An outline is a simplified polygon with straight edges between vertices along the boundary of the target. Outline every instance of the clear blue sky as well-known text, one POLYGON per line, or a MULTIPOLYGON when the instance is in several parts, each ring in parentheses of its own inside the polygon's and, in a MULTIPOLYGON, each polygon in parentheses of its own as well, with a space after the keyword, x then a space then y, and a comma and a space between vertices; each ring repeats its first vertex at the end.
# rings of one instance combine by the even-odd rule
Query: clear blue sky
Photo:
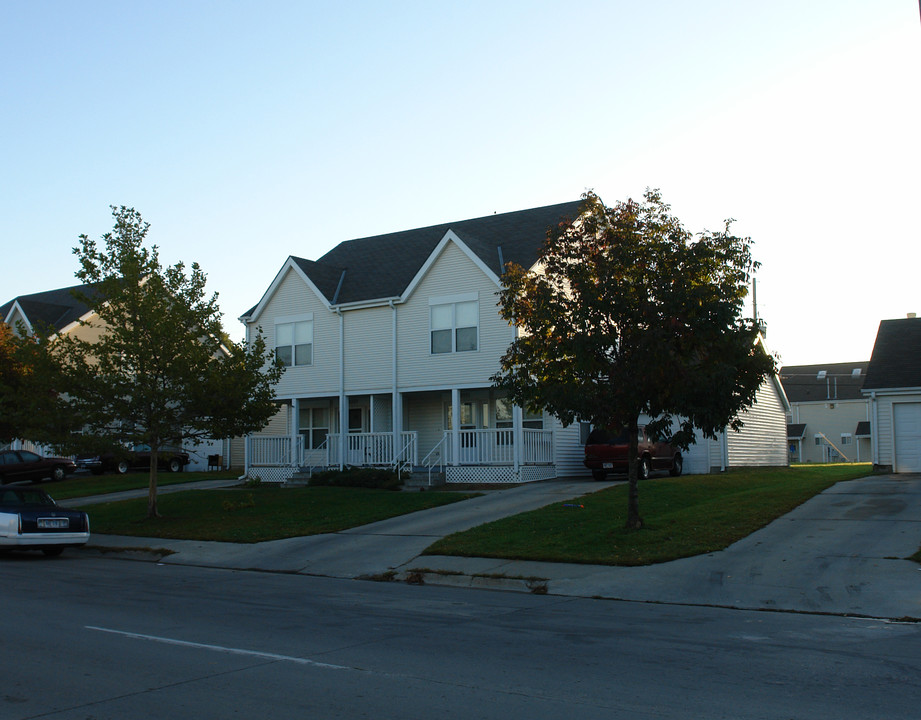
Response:
POLYGON ((238 316, 257 302, 289 254, 315 259, 345 239, 572 200, 591 187, 610 205, 656 186, 690 230, 718 229, 726 217, 756 244, 759 313, 769 322, 768 344, 788 364, 869 359, 879 320, 921 311, 919 284, 921 173, 921 27, 917 0, 670 0, 426 2, 137 1, 133 2, 2 0, 0 4, 0 144, 0 235, 3 243, 0 300, 76 283, 73 249, 81 232, 97 238, 113 226, 109 205, 132 205, 145 216, 164 263, 199 261, 219 296, 228 332, 242 338, 238 316))

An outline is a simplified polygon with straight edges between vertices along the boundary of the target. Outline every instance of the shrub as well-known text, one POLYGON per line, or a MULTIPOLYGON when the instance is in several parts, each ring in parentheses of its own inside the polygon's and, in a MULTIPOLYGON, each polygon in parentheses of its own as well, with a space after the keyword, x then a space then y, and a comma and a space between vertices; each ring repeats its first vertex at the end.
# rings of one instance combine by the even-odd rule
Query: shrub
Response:
POLYGON ((391 469, 377 468, 347 468, 343 470, 331 470, 315 473, 309 480, 309 486, 352 487, 393 490, 397 490, 401 487, 402 483, 397 472, 391 469))

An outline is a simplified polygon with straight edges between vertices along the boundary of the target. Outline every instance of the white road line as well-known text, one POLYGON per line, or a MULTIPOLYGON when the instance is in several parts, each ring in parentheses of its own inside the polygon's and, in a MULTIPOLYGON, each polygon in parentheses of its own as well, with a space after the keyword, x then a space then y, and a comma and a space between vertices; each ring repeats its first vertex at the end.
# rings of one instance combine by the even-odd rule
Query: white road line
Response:
POLYGON ((210 650, 231 654, 256 657, 269 660, 293 662, 314 667, 336 670, 359 670, 355 668, 318 662, 310 659, 257 651, 184 641, 175 639, 135 633, 93 626, 85 626, 86 629, 119 635, 130 638, 150 641, 179 646, 210 650))

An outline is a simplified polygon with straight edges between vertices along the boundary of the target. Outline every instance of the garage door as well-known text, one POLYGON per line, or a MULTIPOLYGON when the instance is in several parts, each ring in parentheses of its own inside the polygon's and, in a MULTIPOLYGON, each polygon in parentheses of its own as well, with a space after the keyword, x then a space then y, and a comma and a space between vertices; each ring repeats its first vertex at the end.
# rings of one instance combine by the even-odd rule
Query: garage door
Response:
POLYGON ((895 472, 921 472, 921 403, 899 403, 893 405, 893 411, 895 446, 895 472))

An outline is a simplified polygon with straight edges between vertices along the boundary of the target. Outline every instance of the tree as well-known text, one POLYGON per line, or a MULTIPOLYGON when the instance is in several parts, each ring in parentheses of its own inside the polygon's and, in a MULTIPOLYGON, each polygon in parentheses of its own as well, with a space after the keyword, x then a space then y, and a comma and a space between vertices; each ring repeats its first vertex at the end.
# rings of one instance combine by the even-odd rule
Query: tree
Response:
POLYGON ((750 254, 751 240, 731 235, 731 220, 720 233, 704 232, 695 237, 685 230, 656 190, 647 190, 641 203, 629 199, 608 209, 594 193, 585 193, 581 215, 550 229, 539 259, 539 271, 532 272, 511 263, 507 266, 500 298, 500 315, 519 328, 518 336, 501 359, 501 369, 492 380, 518 404, 535 411, 545 409, 567 425, 578 419, 606 428, 627 429, 630 438, 628 527, 641 529, 637 481, 637 432, 640 415, 656 419, 646 427, 650 433, 665 439, 678 424, 671 442, 686 450, 697 428, 712 439, 726 427, 740 429, 739 411, 753 405, 758 387, 775 369, 775 361, 759 344, 759 325, 741 316, 751 274, 757 267, 750 254))
POLYGON ((187 270, 183 263, 162 267, 157 246, 144 247, 149 226, 133 208, 112 207, 115 224, 113 231, 102 236, 104 250, 84 234, 74 252, 81 265, 76 277, 95 288, 95 297, 79 297, 94 306, 96 317, 85 323, 86 331, 57 338, 50 346, 66 377, 63 400, 68 412, 82 419, 85 437, 123 445, 147 444, 151 451, 148 517, 157 517, 157 453, 167 446, 179 446, 182 442, 241 435, 262 428, 276 411, 274 388, 283 371, 266 348, 261 334, 249 346, 230 342, 222 332, 216 294, 206 297, 206 276, 196 262, 187 270))
POLYGON ((58 388, 63 383, 58 370, 48 354, 49 333, 41 327, 36 327, 31 335, 21 326, 15 330, 8 324, 0 322, 0 441, 5 443, 17 438, 23 438, 49 445, 58 445, 70 436, 75 427, 58 402, 58 388))

